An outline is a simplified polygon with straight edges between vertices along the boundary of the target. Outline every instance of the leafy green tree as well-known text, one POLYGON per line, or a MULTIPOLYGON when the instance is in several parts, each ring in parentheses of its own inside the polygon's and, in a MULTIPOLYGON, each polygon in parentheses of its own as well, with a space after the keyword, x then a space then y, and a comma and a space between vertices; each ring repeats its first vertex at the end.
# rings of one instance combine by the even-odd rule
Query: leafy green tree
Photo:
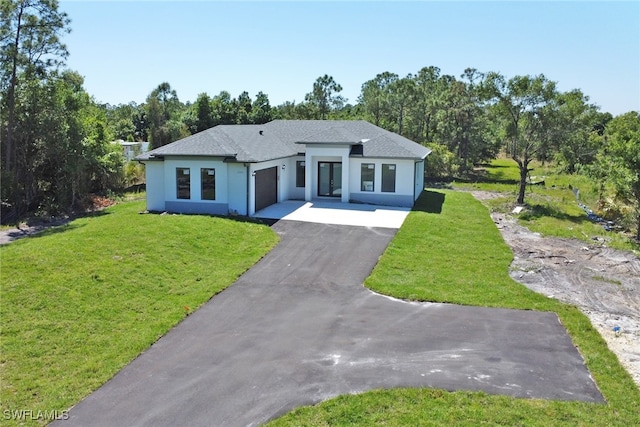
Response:
POLYGON ((180 119, 183 107, 178 98, 176 91, 172 89, 169 83, 163 82, 155 89, 150 94, 147 98, 145 108, 149 126, 149 135, 150 143, 152 148, 157 148, 189 135, 188 129, 180 119))
POLYGON ((126 141, 134 141, 139 140, 137 136, 137 130, 135 119, 139 109, 135 102, 129 102, 131 103, 114 106, 107 104, 100 106, 105 112, 108 124, 116 139, 120 139, 126 141))
POLYGON ((365 118, 372 121, 377 126, 384 126, 383 120, 390 115, 390 95, 389 86, 393 83, 398 80, 398 75, 390 72, 384 72, 375 76, 375 78, 364 83, 361 88, 361 93, 358 99, 359 104, 362 105, 365 114, 365 118))
POLYGON ((333 111, 329 117, 333 120, 359 120, 364 119, 364 114, 362 108, 359 104, 354 105, 347 103, 340 108, 333 111))
POLYGON ((274 108, 274 113, 273 115, 274 119, 287 120, 298 119, 296 112, 297 104, 293 101, 286 101, 279 105, 274 108))
POLYGON ((316 109, 311 103, 307 102, 298 103, 287 101, 276 107, 273 117, 274 119, 293 120, 309 120, 317 118, 316 109))
POLYGON ((2 166, 3 196, 13 208, 13 215, 17 215, 30 200, 23 181, 30 172, 22 160, 32 151, 31 140, 22 135, 29 132, 20 122, 17 113, 21 100, 30 97, 29 91, 37 87, 37 82, 45 79, 50 72, 62 65, 68 54, 66 47, 60 40, 61 35, 70 31, 68 25, 70 21, 66 14, 58 10, 58 2, 54 0, 4 0, 0 5, 0 84, 2 109, 0 116, 2 127, 0 131, 2 166))
POLYGON ((145 109, 147 105, 143 104, 138 105, 133 101, 127 104, 120 104, 116 106, 105 104, 100 106, 105 112, 108 124, 116 139, 121 139, 127 141, 148 141, 148 136, 149 126, 147 121, 147 117, 145 109))
POLYGON ((244 91, 233 102, 235 109, 235 123, 240 124, 247 124, 251 123, 252 102, 248 92, 244 91))
POLYGON ((192 135, 198 132, 197 103, 189 106, 183 113, 181 117, 181 121, 186 127, 191 135, 192 135))
POLYGON ((453 176, 454 172, 457 167, 458 157, 447 148, 444 144, 435 143, 433 144, 429 144, 429 147, 432 151, 430 155, 425 159, 425 174, 430 178, 445 178, 453 176))
POLYGON ((263 124, 268 122, 272 120, 273 112, 267 95, 260 91, 256 96, 255 100, 253 101, 251 111, 250 118, 250 122, 256 124, 263 124))
POLYGON ((211 104, 211 100, 209 96, 205 93, 201 93, 198 97, 194 105, 196 113, 195 132, 191 133, 201 132, 214 126, 213 110, 211 104))
POLYGON ((313 91, 305 95, 305 100, 315 107, 321 119, 325 120, 330 112, 334 109, 338 109, 342 107, 346 101, 343 97, 337 94, 342 91, 342 86, 335 82, 332 76, 326 75, 320 77, 313 83, 313 91))
POLYGON ((141 104, 136 106, 132 117, 132 121, 135 127, 134 136, 134 141, 149 141, 149 122, 147 116, 145 105, 141 104))
POLYGON ((125 141, 135 141, 135 132, 136 128, 132 120, 120 119, 114 126, 114 132, 115 138, 125 141))
POLYGON ((124 166, 124 182, 127 188, 143 184, 145 179, 145 175, 144 164, 140 163, 136 161, 127 161, 124 166))
POLYGON ((608 123, 604 135, 605 142, 600 160, 603 164, 602 169, 606 171, 605 175, 608 182, 612 184, 617 196, 633 206, 636 225, 636 240, 640 241, 640 113, 632 111, 614 118, 608 123))
POLYGON ((212 113, 214 120, 214 125, 225 124, 236 124, 237 116, 237 108, 234 104, 234 102, 229 92, 225 91, 221 91, 218 95, 214 96, 211 103, 212 107, 212 113))
POLYGON ((391 115, 391 119, 395 125, 392 129, 399 134, 404 136, 404 125, 406 117, 409 113, 410 107, 415 100, 416 87, 411 75, 404 78, 394 81, 389 84, 389 108, 391 115))
POLYGON ((500 150, 501 145, 490 123, 490 118, 487 110, 484 106, 483 94, 481 88, 485 75, 472 68, 467 68, 461 76, 464 87, 462 91, 463 102, 462 107, 458 112, 459 116, 458 121, 462 134, 460 140, 458 151, 463 162, 461 166, 465 171, 475 164, 496 158, 500 150))
MULTIPOLYGON (((96 104, 82 86, 84 80, 78 73, 67 71, 58 79, 51 81, 50 85, 55 85, 55 96, 50 99, 51 105, 47 111, 59 111, 58 123, 66 123, 58 133, 59 141, 64 141, 65 146, 56 146, 48 140, 46 146, 51 152, 45 156, 45 164, 57 155, 58 159, 51 166, 64 173, 55 183, 53 194, 55 198, 50 201, 48 210, 65 210, 69 208, 82 207, 88 205, 87 196, 91 193, 100 193, 121 188, 122 184, 124 159, 120 146, 111 142, 114 138, 107 123, 105 111, 96 104)), ((51 194, 45 194, 44 199, 48 199, 51 194)), ((56 123, 52 122, 50 126, 54 127, 56 123)), ((49 131, 52 136, 57 133, 49 131)))
POLYGON ((579 167, 592 163, 599 148, 598 139, 591 136, 600 133, 600 124, 606 123, 605 117, 598 110, 596 106, 588 103, 589 98, 578 89, 565 93, 558 94, 558 122, 556 128, 558 132, 555 138, 554 151, 556 151, 556 159, 565 171, 571 174, 575 173, 579 167))
POLYGON ((553 136, 552 126, 555 120, 557 92, 555 83, 547 79, 544 75, 532 76, 516 76, 508 80, 498 73, 489 73, 484 83, 484 89, 494 102, 493 108, 496 116, 501 122, 507 142, 508 153, 518 165, 520 173, 519 188, 517 199, 518 204, 524 203, 529 165, 539 151, 548 144, 549 138, 553 136))
POLYGON ((442 76, 432 89, 437 100, 432 104, 436 106, 428 122, 430 126, 429 135, 439 142, 446 145, 449 150, 457 155, 458 173, 464 175, 476 164, 494 158, 499 150, 499 146, 491 129, 486 109, 482 106, 484 101, 481 95, 480 86, 484 76, 475 69, 466 69, 460 81, 450 76, 442 76))
POLYGON ((413 92, 413 100, 409 105, 407 119, 408 127, 407 136, 412 139, 419 142, 429 142, 437 140, 442 143, 446 143, 438 136, 438 132, 441 128, 440 121, 448 121, 445 109, 448 88, 455 79, 450 76, 441 76, 439 68, 431 66, 422 68, 415 76, 409 76, 414 83, 413 92))
POLYGON ((107 123, 105 111, 95 103, 82 87, 83 79, 78 73, 66 71, 60 74, 54 72, 42 81, 29 81, 29 88, 20 91, 27 96, 21 97, 16 105, 16 119, 20 126, 20 136, 27 150, 18 158, 21 172, 19 182, 27 211, 53 214, 84 207, 89 193, 118 189, 121 184, 123 157, 120 147, 111 143, 113 136, 107 123))

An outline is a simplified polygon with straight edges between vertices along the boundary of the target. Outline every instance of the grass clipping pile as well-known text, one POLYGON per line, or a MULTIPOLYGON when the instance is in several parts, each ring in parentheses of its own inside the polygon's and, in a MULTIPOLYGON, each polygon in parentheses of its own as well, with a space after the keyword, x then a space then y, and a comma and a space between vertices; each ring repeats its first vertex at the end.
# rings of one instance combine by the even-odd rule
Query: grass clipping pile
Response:
MULTIPOLYGON (((605 247, 602 242, 594 241, 591 245, 578 240, 542 236, 519 225, 512 216, 493 212, 492 217, 507 244, 511 247, 514 257, 510 272, 512 278, 539 293, 576 306, 587 316, 640 387, 640 259, 631 252, 621 251, 605 247)), ((481 201, 492 195, 474 192, 474 196, 481 201)))

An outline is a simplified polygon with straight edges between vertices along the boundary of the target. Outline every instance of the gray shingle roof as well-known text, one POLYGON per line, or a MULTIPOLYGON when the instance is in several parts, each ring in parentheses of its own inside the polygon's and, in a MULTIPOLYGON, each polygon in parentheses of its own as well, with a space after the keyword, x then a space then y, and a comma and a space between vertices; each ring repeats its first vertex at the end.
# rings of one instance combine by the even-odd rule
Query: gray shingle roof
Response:
POLYGON ((137 160, 146 160, 168 156, 185 156, 234 157, 237 162, 259 162, 292 156, 304 151, 304 144, 339 144, 352 145, 363 143, 363 157, 401 158, 410 159, 423 159, 430 153, 429 149, 397 134, 385 130, 365 121, 289 120, 276 120, 263 125, 221 125, 198 133, 138 156, 137 160))

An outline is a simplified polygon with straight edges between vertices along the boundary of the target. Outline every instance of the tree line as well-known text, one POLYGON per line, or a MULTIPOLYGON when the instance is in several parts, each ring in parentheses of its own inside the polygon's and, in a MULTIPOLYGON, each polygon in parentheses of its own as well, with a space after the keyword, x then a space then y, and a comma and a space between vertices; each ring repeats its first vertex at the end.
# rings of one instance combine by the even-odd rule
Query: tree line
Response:
POLYGON ((261 124, 276 119, 363 119, 431 148, 426 171, 433 178, 465 176, 477 165, 504 153, 516 162, 520 170, 520 181, 517 203, 524 203, 527 177, 532 161, 554 162, 567 173, 586 173, 613 189, 616 195, 635 208, 635 216, 640 223, 640 117, 637 111, 615 117, 598 109, 579 89, 563 92, 543 74, 507 77, 495 72, 482 72, 471 67, 458 76, 443 74, 438 67, 430 66, 403 77, 386 70, 363 83, 358 97, 353 104, 340 95, 343 87, 328 74, 318 77, 302 102, 286 102, 272 107, 267 94, 260 92, 253 97, 246 91, 234 97, 225 90, 214 96, 202 92, 194 102, 182 102, 167 81, 152 89, 143 104, 130 103, 114 106, 97 102, 84 89, 82 76, 63 67, 68 53, 60 38, 70 30, 68 16, 60 11, 56 0, 12 0, 2 3, 0 29, 1 81, 0 140, 3 222, 32 213, 54 214, 84 207, 90 194, 117 190, 132 181, 127 176, 140 168, 127 164, 114 140, 147 141, 155 148, 220 124, 261 124))

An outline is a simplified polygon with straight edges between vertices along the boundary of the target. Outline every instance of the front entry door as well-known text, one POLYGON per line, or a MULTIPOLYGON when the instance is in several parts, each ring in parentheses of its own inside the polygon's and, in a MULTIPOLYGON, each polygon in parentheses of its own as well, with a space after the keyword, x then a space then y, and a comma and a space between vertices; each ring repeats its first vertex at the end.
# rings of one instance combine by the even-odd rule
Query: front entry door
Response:
POLYGON ((342 191, 342 162, 318 162, 318 196, 341 197, 342 191))

